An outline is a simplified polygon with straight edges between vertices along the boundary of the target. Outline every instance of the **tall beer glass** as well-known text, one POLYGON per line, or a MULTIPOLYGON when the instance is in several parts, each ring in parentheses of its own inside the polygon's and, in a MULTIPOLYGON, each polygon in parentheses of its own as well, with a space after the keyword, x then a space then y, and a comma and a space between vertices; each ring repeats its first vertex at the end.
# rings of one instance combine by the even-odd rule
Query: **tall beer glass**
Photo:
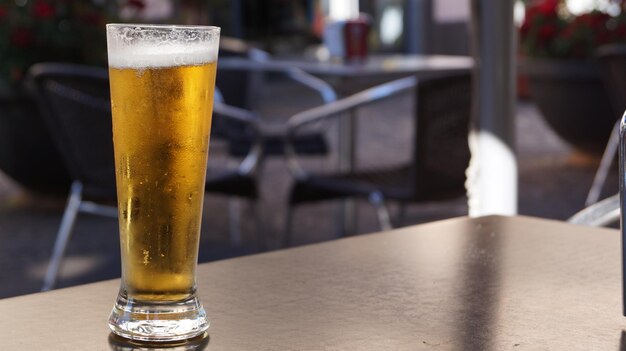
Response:
POLYGON ((168 341, 186 339, 203 333, 209 326, 204 310, 196 295, 195 272, 198 251, 218 46, 220 29, 216 27, 107 24, 107 37, 120 234, 122 269, 122 279, 119 294, 109 320, 109 325, 114 333, 131 339, 153 341, 168 341))

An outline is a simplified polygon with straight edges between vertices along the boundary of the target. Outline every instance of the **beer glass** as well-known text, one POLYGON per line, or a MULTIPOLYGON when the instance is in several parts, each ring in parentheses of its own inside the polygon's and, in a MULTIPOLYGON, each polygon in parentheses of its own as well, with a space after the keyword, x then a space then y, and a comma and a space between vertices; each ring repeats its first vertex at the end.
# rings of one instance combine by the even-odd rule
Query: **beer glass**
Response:
POLYGON ((118 24, 107 24, 107 39, 119 221, 122 271, 121 287, 109 320, 109 326, 115 334, 135 340, 156 341, 169 341, 187 339, 203 333, 209 325, 205 312, 196 295, 195 274, 198 250, 218 47, 220 29, 216 27, 118 24))
MULTIPOLYGON (((619 195, 620 213, 619 217, 620 221, 620 228, 622 236, 621 244, 622 246, 622 315, 626 316, 626 112, 625 110, 616 127, 619 131, 618 147, 619 173, 619 195)), ((614 131, 611 136, 615 135, 614 131)), ((612 139, 608 141, 611 143, 612 139)))

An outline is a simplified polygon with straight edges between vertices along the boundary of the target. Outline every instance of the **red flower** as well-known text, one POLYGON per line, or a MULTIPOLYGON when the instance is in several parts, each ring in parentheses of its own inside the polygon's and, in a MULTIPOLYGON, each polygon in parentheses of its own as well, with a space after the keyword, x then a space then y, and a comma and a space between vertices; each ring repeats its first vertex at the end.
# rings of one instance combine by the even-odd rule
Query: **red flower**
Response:
POLYGON ((540 40, 545 41, 546 41, 550 40, 556 36, 557 30, 555 26, 553 25, 546 25, 540 29, 538 35, 540 40))
POLYGON ((573 37, 577 31, 579 26, 572 24, 570 24, 561 31, 560 36, 561 37, 565 39, 571 39, 571 37, 573 37))
POLYGON ((557 10, 558 8, 559 0, 539 0, 531 4, 526 10, 524 20, 520 29, 522 35, 527 35, 530 29, 534 26, 548 22, 556 21, 558 16, 557 10))
POLYGON ((33 5, 33 13, 35 17, 42 19, 47 19, 53 17, 55 14, 55 8, 48 3, 48 2, 43 1, 39 1, 33 5))
POLYGON ((612 18, 607 14, 599 12, 593 12, 591 13, 583 14, 579 16, 575 19, 573 23, 580 24, 582 23, 595 29, 602 29, 606 28, 606 22, 612 18))
POLYGON ((146 5, 145 4, 143 0, 128 0, 128 2, 127 4, 132 7, 134 7, 140 10, 144 9, 146 5))
POLYGON ((27 28, 21 27, 12 32, 10 38, 11 43, 16 46, 22 48, 26 48, 30 46, 32 42, 33 37, 31 31, 27 28))
POLYGON ((4 18, 7 14, 7 10, 5 6, 0 6, 0 19, 4 18))
POLYGON ((522 37, 526 36, 530 30, 531 27, 528 21, 524 21, 521 27, 520 28, 520 33, 522 37))
POLYGON ((536 6, 538 11, 545 16, 547 16, 556 15, 557 13, 558 6, 560 1, 558 0, 544 0, 546 1, 542 1, 537 5, 536 6))

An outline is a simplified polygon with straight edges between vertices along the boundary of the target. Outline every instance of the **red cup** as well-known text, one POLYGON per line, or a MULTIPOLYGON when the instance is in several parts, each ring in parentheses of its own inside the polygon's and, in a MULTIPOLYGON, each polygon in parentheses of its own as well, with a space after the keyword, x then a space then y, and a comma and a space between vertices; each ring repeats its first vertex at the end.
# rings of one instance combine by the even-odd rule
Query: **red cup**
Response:
POLYGON ((370 27, 370 20, 365 16, 361 15, 359 18, 352 20, 347 20, 343 28, 345 53, 345 59, 350 62, 356 62, 365 61, 368 54, 368 39, 370 27))

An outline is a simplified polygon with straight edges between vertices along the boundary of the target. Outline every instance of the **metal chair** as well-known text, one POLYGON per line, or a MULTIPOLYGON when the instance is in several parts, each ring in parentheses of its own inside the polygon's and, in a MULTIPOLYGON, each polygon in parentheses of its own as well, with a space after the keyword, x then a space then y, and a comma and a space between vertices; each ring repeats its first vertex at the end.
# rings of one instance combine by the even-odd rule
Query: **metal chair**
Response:
POLYGON ((593 226, 607 226, 619 221, 620 217, 620 198, 618 193, 609 197, 595 203, 581 210, 568 219, 567 222, 574 224, 593 226))
POLYGON ((380 225, 383 230, 392 228, 390 217, 385 205, 385 200, 394 200, 403 204, 453 199, 465 194, 465 173, 470 155, 467 140, 471 101, 470 97, 471 81, 469 72, 458 75, 434 78, 417 82, 415 77, 404 78, 374 87, 340 100, 295 115, 288 121, 289 129, 287 137, 289 167, 294 177, 294 183, 290 191, 286 228, 283 245, 287 246, 291 243, 293 212, 296 206, 310 202, 351 197, 365 198, 375 207, 380 225), (390 167, 383 167, 345 172, 314 173, 306 171, 300 164, 291 142, 300 129, 317 122, 343 116, 360 107, 407 92, 415 89, 416 109, 414 115, 414 131, 412 157, 408 163, 390 167))
MULTIPOLYGON (((323 81, 298 69, 286 67, 280 68, 269 68, 262 63, 272 60, 271 56, 265 52, 250 46, 240 40, 229 38, 221 38, 220 43, 220 58, 216 81, 216 85, 222 93, 222 97, 227 104, 245 109, 257 115, 262 122, 262 151, 259 155, 258 166, 261 170, 267 157, 283 157, 285 153, 285 130, 279 116, 259 114, 258 104, 261 93, 265 88, 265 84, 269 81, 284 80, 295 88, 304 88, 320 97, 321 102, 327 103, 336 100, 337 96, 332 87, 323 81), (233 58, 238 59, 237 65, 229 65, 233 58)), ((254 140, 254 133, 250 133, 246 125, 236 121, 215 119, 212 129, 212 136, 225 142, 229 156, 236 158, 249 154, 251 145, 254 140)), ((327 155, 329 149, 327 141, 322 133, 317 133, 300 134, 294 142, 296 150, 300 155, 321 156, 327 155)), ((231 242, 236 245, 241 237, 238 222, 240 212, 238 200, 232 197, 229 203, 229 209, 231 221, 231 242)), ((288 108, 291 104, 278 96, 274 98, 288 108)), ((262 176, 262 171, 258 171, 257 175, 262 176)))
MULTIPOLYGON (((32 66, 28 73, 29 87, 37 101, 45 121, 73 179, 68 199, 45 277, 42 290, 51 290, 55 285, 66 248, 71 236, 74 224, 79 213, 88 213, 117 218, 115 178, 108 74, 107 69, 69 64, 42 63, 32 66)), ((249 154, 236 169, 223 170, 216 174, 207 174, 206 191, 240 197, 255 201, 259 195, 254 175, 261 150, 261 139, 257 138, 249 154)), ((214 105, 214 109, 221 117, 244 123, 254 132, 259 130, 256 116, 247 111, 225 105, 218 101, 214 105)), ((265 242, 259 237, 259 247, 265 242)))
MULTIPOLYGON (((287 67, 269 67, 262 64, 271 60, 270 54, 250 46, 241 40, 230 38, 220 40, 220 61, 216 79, 216 85, 221 91, 226 104, 258 113, 256 107, 260 93, 264 88, 267 81, 273 79, 285 79, 295 86, 304 87, 319 96, 321 102, 328 103, 337 100, 337 95, 332 87, 327 83, 298 69, 287 67), (230 58, 239 58, 235 65, 226 61, 230 58)), ((246 155, 249 151, 252 139, 244 126, 232 121, 224 121, 213 126, 216 135, 228 142, 230 156, 239 157, 246 155)), ((300 134, 294 142, 296 150, 300 155, 325 155, 328 151, 327 142, 321 133, 300 134)), ((280 128, 265 128, 263 142, 263 157, 284 156, 284 131, 280 128)), ((275 122, 276 116, 259 115, 266 125, 270 125, 275 122)), ((286 105, 290 102, 276 98, 286 105)))

